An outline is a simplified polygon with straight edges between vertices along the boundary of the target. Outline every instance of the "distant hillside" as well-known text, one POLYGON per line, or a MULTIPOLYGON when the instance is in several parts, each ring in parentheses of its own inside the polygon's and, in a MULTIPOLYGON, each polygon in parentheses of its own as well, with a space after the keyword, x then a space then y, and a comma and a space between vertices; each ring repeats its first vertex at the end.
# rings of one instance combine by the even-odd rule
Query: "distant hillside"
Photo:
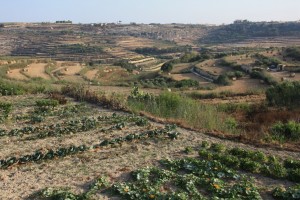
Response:
POLYGON ((213 29, 204 37, 200 38, 200 43, 219 43, 236 42, 259 37, 300 37, 300 22, 286 22, 282 23, 278 22, 252 22, 245 20, 239 20, 229 25, 220 26, 217 28, 213 29))

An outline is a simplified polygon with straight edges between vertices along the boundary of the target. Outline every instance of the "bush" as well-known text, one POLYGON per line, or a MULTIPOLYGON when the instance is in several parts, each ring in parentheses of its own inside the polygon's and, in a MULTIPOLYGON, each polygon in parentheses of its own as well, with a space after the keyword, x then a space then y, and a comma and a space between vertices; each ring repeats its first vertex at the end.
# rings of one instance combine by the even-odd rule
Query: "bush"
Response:
POLYGON ((286 50, 286 54, 287 56, 299 61, 300 61, 300 47, 290 47, 292 48, 287 48, 286 50))
POLYGON ((125 69, 129 72, 133 72, 131 71, 136 70, 139 68, 137 66, 131 63, 130 64, 127 60, 124 60, 114 63, 115 66, 119 66, 125 69))
POLYGON ((42 100, 37 100, 36 102, 36 106, 41 107, 51 107, 53 108, 59 105, 59 102, 56 100, 48 99, 44 99, 42 100))
POLYGON ((300 83, 299 81, 297 82, 286 82, 282 83, 270 88, 266 91, 266 97, 269 104, 269 105, 278 106, 296 107, 300 106, 300 83))
POLYGON ((288 121, 290 122, 286 123, 279 122, 275 124, 271 127, 271 134, 277 138, 282 138, 289 140, 299 140, 300 138, 300 123, 298 123, 294 121, 288 121))
POLYGON ((270 85, 276 85, 277 83, 277 82, 274 78, 267 74, 263 71, 252 71, 250 75, 251 78, 263 80, 265 82, 270 85))
POLYGON ((220 75, 214 82, 214 83, 227 86, 227 85, 231 85, 232 83, 228 77, 229 76, 224 75, 220 75))
POLYGON ((197 87, 199 86, 199 82, 194 80, 189 79, 187 80, 182 80, 175 83, 175 87, 177 88, 188 87, 197 87))
POLYGON ((172 71, 173 67, 173 66, 170 62, 166 62, 168 63, 164 63, 161 67, 161 70, 164 72, 168 73, 168 72, 172 71))
POLYGON ((225 122, 226 125, 229 130, 236 130, 238 126, 238 124, 236 120, 234 118, 230 117, 226 119, 225 122))
POLYGON ((11 95, 20 95, 25 93, 25 90, 23 86, 15 84, 11 82, 5 81, 0 81, 0 94, 4 96, 11 95))

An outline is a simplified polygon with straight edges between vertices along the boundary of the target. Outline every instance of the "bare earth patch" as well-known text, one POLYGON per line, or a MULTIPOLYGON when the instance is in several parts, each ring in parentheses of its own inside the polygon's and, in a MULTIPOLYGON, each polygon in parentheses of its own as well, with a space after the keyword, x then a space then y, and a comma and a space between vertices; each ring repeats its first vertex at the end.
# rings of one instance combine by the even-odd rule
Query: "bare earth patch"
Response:
POLYGON ((84 75, 87 79, 92 80, 96 79, 98 71, 97 69, 95 69, 87 71, 84 75))
POLYGON ((22 69, 13 69, 12 71, 11 69, 7 75, 8 78, 19 80, 28 80, 28 78, 20 72, 22 69))
POLYGON ((25 72, 28 76, 33 77, 40 77, 47 80, 49 80, 52 78, 45 72, 45 68, 46 64, 44 63, 32 63, 34 64, 30 64, 27 68, 28 70, 25 72))
POLYGON ((209 82, 202 78, 192 73, 185 73, 183 74, 171 74, 171 76, 174 80, 178 81, 183 80, 187 80, 191 79, 197 81, 198 81, 202 84, 209 83, 209 82))

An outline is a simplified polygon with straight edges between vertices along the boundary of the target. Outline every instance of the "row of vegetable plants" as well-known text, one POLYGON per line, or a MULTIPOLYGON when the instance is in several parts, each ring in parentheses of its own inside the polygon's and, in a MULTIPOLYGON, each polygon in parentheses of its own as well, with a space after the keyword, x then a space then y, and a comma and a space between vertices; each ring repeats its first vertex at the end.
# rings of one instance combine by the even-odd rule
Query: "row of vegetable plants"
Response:
POLYGON ((27 113, 21 114, 19 114, 15 116, 15 120, 19 122, 19 121, 24 120, 29 120, 28 122, 33 123, 31 124, 39 123, 45 121, 47 117, 52 117, 56 116, 61 118, 65 118, 72 117, 76 114, 77 115, 82 115, 87 114, 91 112, 91 109, 86 106, 85 104, 81 103, 82 104, 69 105, 65 106, 57 107, 54 109, 52 109, 41 107, 36 106, 34 110, 27 113))
POLYGON ((152 138, 168 138, 173 140, 178 138, 180 133, 175 130, 176 126, 172 125, 168 125, 161 129, 148 130, 144 132, 138 133, 131 133, 123 137, 113 138, 114 139, 103 140, 101 143, 90 146, 83 145, 66 147, 62 147, 54 150, 50 149, 45 152, 43 152, 40 150, 35 151, 35 153, 18 157, 10 157, 0 160, 0 169, 6 169, 14 165, 30 163, 31 162, 38 162, 46 160, 51 160, 57 158, 64 157, 84 152, 85 151, 93 149, 97 149, 108 146, 113 145, 122 144, 120 143, 135 141, 152 138))
POLYGON ((290 200, 288 199, 295 200, 299 200, 300 198, 300 184, 297 184, 297 185, 286 188, 281 186, 282 187, 277 187, 273 190, 272 194, 275 199, 278 200, 290 200))
POLYGON ((284 179, 300 183, 300 160, 290 158, 284 159, 274 156, 269 156, 264 153, 260 151, 253 151, 235 147, 236 148, 226 148, 224 145, 216 143, 209 144, 207 141, 202 142, 202 147, 199 151, 199 156, 204 159, 209 160, 216 160, 222 163, 228 167, 233 167, 231 168, 247 171, 253 173, 261 174, 273 178, 280 179, 284 179))
POLYGON ((78 133, 87 131, 92 130, 98 127, 104 123, 111 124, 116 123, 112 127, 105 129, 103 127, 102 131, 110 131, 115 129, 120 130, 125 127, 126 122, 130 122, 135 123, 135 125, 141 126, 145 126, 149 124, 148 120, 142 117, 133 115, 125 115, 127 116, 118 115, 114 113, 110 116, 99 116, 95 118, 89 118, 85 117, 81 119, 71 120, 62 123, 58 123, 44 126, 28 126, 18 129, 13 129, 9 131, 3 130, 5 129, 0 129, 0 136, 22 136, 32 134, 36 134, 27 139, 39 139, 49 137, 59 136, 78 133))
MULTIPOLYGON (((200 160, 195 158, 183 158, 185 159, 171 160, 161 160, 162 167, 149 167, 137 170, 132 172, 129 181, 110 184, 102 178, 97 180, 101 182, 100 186, 104 186, 106 192, 111 196, 117 196, 122 199, 131 200, 147 200, 151 199, 164 200, 207 200, 211 199, 215 200, 220 199, 233 199, 256 200, 262 199, 256 186, 253 180, 248 176, 240 174, 217 161, 200 160)), ((86 196, 85 193, 77 195, 67 190, 56 188, 47 188, 38 193, 39 197, 50 198, 56 197, 56 199, 79 199, 83 197, 86 197, 82 199, 92 199, 92 196, 86 196)), ((99 192, 103 192, 103 188, 100 188, 99 192)))
POLYGON ((0 136, 18 136, 23 137, 21 136, 32 134, 36 134, 35 137, 40 138, 44 138, 48 136, 58 136, 73 133, 91 130, 92 129, 96 127, 97 127, 97 120, 94 118, 89 118, 85 117, 81 119, 72 120, 60 123, 42 126, 28 126, 21 128, 17 129, 13 129, 9 131, 7 131, 3 129, 0 130, 0 136))

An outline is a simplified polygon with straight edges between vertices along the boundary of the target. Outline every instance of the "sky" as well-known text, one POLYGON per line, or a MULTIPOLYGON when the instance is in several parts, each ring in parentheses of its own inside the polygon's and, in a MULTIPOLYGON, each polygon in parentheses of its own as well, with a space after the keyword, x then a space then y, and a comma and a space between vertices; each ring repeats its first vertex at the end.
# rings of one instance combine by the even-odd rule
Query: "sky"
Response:
POLYGON ((264 21, 296 21, 300 20, 300 0, 0 0, 0 22, 53 22, 61 20, 70 20, 74 23, 105 23, 122 21, 122 23, 128 23, 132 22, 141 23, 176 23, 199 24, 227 24, 231 23, 235 20, 264 21))

